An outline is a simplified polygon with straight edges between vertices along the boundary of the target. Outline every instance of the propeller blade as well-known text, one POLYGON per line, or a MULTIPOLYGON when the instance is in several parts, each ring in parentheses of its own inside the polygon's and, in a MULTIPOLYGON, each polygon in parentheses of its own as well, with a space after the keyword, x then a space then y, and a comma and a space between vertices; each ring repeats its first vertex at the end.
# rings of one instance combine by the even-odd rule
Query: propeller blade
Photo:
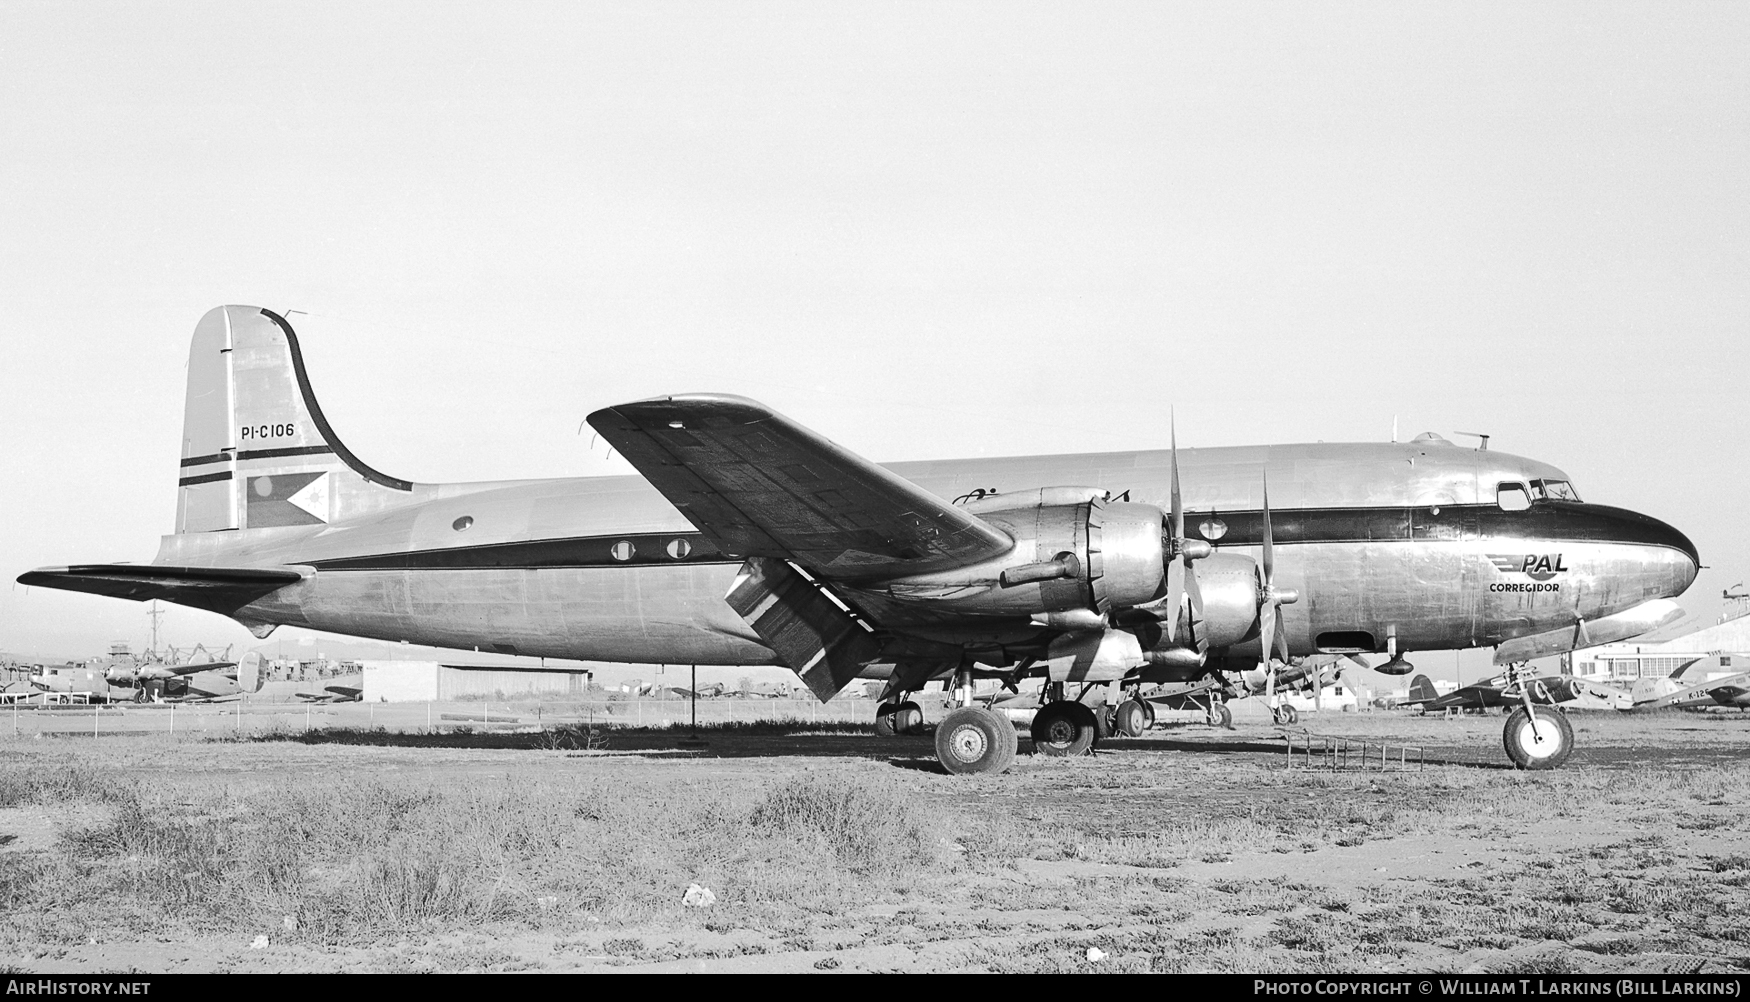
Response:
POLYGON ((1182 561, 1178 559, 1169 559, 1166 566, 1167 588, 1166 600, 1162 610, 1165 614, 1167 625, 1167 636, 1170 641, 1177 641, 1177 632, 1185 595, 1186 571, 1182 561))
POLYGON ((1267 670, 1275 652, 1275 638, 1278 627, 1278 610, 1274 603, 1266 601, 1259 608, 1259 636, 1262 659, 1267 670))
POLYGON ((1266 474, 1264 478, 1263 491, 1262 524, 1262 568, 1266 590, 1273 582, 1274 563, 1273 552, 1273 538, 1266 474))
POLYGON ((1207 650, 1207 641, 1204 636, 1203 628, 1204 618, 1204 605, 1197 576, 1192 568, 1187 567, 1184 583, 1188 609, 1188 618, 1198 651, 1202 652, 1207 650))
POLYGON ((1170 511, 1172 522, 1172 532, 1176 542, 1185 539, 1184 513, 1176 447, 1176 420, 1170 410, 1170 464, 1171 470, 1170 511))
POLYGON ((1286 638, 1284 622, 1275 603, 1271 602, 1273 612, 1278 613, 1270 617, 1274 620, 1273 627, 1272 648, 1279 653, 1279 660, 1286 664, 1289 659, 1289 650, 1286 638))

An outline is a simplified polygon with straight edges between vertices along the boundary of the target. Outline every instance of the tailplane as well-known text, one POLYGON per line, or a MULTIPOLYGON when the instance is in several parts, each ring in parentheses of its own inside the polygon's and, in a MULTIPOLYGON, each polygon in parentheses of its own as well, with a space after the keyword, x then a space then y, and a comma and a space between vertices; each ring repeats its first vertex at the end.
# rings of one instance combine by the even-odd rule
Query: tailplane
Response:
POLYGON ((296 335, 285 319, 269 310, 246 306, 222 306, 207 313, 196 327, 190 351, 176 533, 322 524, 353 514, 392 506, 410 499, 414 484, 382 474, 363 463, 340 442, 324 417, 308 381, 296 335))

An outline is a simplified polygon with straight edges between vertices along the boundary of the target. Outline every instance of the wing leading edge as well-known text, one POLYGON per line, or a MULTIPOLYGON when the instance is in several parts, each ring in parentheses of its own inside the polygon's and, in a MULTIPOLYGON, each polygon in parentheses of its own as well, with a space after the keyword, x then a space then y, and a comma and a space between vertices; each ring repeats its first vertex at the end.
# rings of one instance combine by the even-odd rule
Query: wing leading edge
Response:
POLYGON ((696 394, 657 398, 610 407, 591 414, 587 420, 684 515, 726 553, 736 556, 786 558, 823 577, 853 580, 906 576, 977 562, 1006 552, 1014 543, 1003 531, 750 399, 730 395, 696 394))

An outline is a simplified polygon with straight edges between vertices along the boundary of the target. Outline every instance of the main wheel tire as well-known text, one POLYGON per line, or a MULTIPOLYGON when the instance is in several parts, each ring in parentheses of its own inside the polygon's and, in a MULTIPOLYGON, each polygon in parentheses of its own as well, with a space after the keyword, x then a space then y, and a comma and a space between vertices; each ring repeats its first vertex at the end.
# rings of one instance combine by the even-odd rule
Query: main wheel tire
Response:
POLYGON ((948 772, 955 775, 1002 772, 1013 762, 1018 740, 1014 726, 1002 715, 981 707, 961 707, 950 711, 936 728, 935 747, 939 761, 948 772))
POLYGON ((878 708, 874 726, 875 735, 882 737, 893 737, 896 733, 895 715, 898 709, 896 704, 883 703, 878 708))
POLYGON ((1284 704, 1272 711, 1273 716, 1277 723, 1290 726, 1298 721, 1298 711, 1291 705, 1284 704))
POLYGON ((897 734, 908 735, 915 735, 923 732, 925 722, 923 712, 920 705, 910 700, 898 704, 894 713, 894 729, 897 734))
POLYGON ((1124 736, 1133 738, 1141 736, 1149 725, 1146 703, 1132 699, 1119 704, 1115 712, 1115 732, 1124 736))
POLYGON ((1523 705, 1509 716, 1503 731, 1504 746, 1508 756, 1517 768, 1528 770, 1544 770, 1557 768, 1564 763, 1572 752, 1574 743, 1573 729, 1566 716, 1547 707, 1533 707, 1535 714, 1535 731, 1532 720, 1523 705))
POLYGON ((1211 704, 1207 714, 1207 721, 1210 726, 1222 729, 1233 729, 1232 724, 1233 717, 1232 710, 1223 702, 1216 702, 1211 704))
POLYGON ((1141 705, 1144 707, 1146 715, 1146 726, 1152 728, 1156 722, 1156 708, 1153 702, 1146 701, 1142 701, 1141 705))
POLYGON ((1114 732, 1113 708, 1107 705, 1103 704, 1089 708, 1093 711, 1095 725, 1095 746, 1111 737, 1114 732))
POLYGON ((1030 729, 1036 752, 1054 756, 1076 756, 1088 753, 1094 745, 1097 723, 1092 709, 1078 702, 1065 700, 1046 704, 1035 716, 1030 729))

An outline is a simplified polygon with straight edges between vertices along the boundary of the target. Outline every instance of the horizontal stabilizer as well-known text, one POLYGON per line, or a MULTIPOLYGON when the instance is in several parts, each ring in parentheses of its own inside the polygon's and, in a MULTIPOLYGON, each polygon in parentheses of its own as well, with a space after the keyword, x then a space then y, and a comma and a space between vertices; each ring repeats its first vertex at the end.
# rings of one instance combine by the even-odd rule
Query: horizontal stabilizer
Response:
POLYGON ((286 568, 236 568, 122 564, 100 564, 40 568, 21 575, 17 580, 21 584, 116 597, 139 601, 160 600, 226 615, 285 586, 297 583, 305 574, 286 568))
POLYGON ((1002 530, 752 400, 736 396, 695 394, 629 403, 591 413, 587 421, 723 552, 738 557, 773 557, 791 560, 819 576, 835 579, 896 577, 966 565, 1007 552, 1014 544, 1002 530))

